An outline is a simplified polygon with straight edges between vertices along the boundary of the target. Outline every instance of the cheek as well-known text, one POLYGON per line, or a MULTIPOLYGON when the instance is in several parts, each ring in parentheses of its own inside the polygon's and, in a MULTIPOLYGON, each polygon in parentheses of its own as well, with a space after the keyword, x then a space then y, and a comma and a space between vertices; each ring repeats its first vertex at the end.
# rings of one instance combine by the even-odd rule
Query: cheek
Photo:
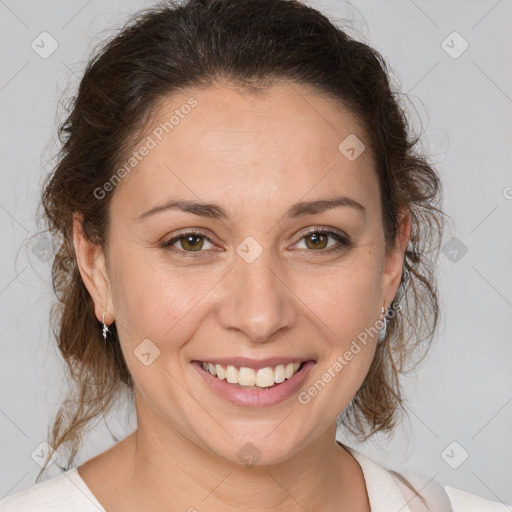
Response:
POLYGON ((325 410, 341 412, 352 399, 362 384, 368 372, 375 354, 378 330, 375 326, 380 314, 379 305, 380 295, 376 273, 370 274, 366 266, 357 264, 347 272, 347 268, 331 274, 330 278, 319 280, 311 280, 309 288, 310 294, 306 303, 315 314, 309 316, 320 330, 324 355, 323 363, 319 369, 319 374, 315 383, 306 393, 304 399, 313 402, 312 397, 320 395, 324 398, 319 400, 312 406, 318 408, 318 414, 326 414, 325 410))
POLYGON ((127 251, 118 257, 115 275, 112 284, 116 320, 121 325, 124 332, 119 334, 133 347, 146 338, 154 340, 157 345, 162 346, 163 342, 179 344, 181 339, 186 340, 194 323, 197 324, 197 315, 200 310, 197 306, 205 294, 212 286, 209 280, 194 278, 193 274, 184 269, 172 268, 154 257, 143 257, 135 251, 127 251))
POLYGON ((374 324, 380 313, 380 297, 381 293, 380 284, 379 265, 372 260, 372 255, 367 251, 366 255, 359 253, 319 271, 296 273, 295 281, 292 288, 301 301, 317 315, 325 324, 327 332, 340 343, 345 342, 355 336, 366 327, 374 324))

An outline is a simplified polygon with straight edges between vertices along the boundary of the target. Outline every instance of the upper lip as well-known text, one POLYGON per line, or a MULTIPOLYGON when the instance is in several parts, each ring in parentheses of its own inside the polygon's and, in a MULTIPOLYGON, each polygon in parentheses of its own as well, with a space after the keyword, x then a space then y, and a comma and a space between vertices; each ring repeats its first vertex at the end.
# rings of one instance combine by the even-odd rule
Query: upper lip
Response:
POLYGON ((229 366, 242 367, 257 369, 268 367, 274 367, 280 365, 286 365, 290 363, 300 363, 312 360, 305 358, 303 359, 295 357, 274 357, 263 359, 253 359, 244 357, 224 358, 212 357, 214 358, 205 358, 197 361, 221 365, 225 367, 229 366))

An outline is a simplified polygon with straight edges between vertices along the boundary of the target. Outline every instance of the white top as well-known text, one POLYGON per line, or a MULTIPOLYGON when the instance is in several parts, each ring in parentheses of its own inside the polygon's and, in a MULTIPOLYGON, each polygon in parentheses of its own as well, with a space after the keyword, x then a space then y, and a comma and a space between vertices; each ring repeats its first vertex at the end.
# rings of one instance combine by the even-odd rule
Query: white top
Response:
MULTIPOLYGON (((37 483, 27 489, 14 493, 0 500, 0 512, 106 512, 78 473, 77 466, 45 481, 37 483)), ((358 462, 362 469, 372 512, 412 512, 421 508, 411 508, 406 504, 409 500, 405 489, 393 476, 388 470, 378 465, 362 454, 351 448, 344 445, 358 462)), ((443 486, 448 496, 454 512, 512 512, 512 506, 508 506, 459 489, 443 486)), ((443 509, 436 507, 434 512, 444 512, 450 508, 443 509)))

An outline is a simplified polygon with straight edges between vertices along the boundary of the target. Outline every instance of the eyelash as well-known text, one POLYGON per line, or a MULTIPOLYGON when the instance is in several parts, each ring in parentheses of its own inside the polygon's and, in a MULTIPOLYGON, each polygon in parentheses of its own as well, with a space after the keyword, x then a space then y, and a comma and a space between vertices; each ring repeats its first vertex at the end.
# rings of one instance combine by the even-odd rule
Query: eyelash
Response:
MULTIPOLYGON (((312 234, 322 234, 332 236, 340 245, 316 251, 309 249, 299 249, 299 251, 316 252, 320 255, 335 253, 352 246, 351 240, 346 236, 340 233, 324 228, 313 228, 302 234, 297 243, 298 243, 304 238, 312 234)), ((205 234, 199 231, 185 231, 178 234, 169 240, 162 243, 160 247, 179 253, 183 253, 187 255, 183 257, 202 257, 201 253, 207 252, 202 250, 198 251, 188 251, 172 247, 174 243, 190 235, 202 237, 210 243, 214 244, 213 240, 205 234)))

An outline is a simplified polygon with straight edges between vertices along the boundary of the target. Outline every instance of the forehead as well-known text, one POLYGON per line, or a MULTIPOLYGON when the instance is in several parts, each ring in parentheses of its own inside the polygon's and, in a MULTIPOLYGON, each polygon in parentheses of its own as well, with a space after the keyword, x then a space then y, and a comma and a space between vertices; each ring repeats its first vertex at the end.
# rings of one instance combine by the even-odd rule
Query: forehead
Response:
POLYGON ((356 144, 365 144, 364 131, 353 115, 343 109, 340 103, 307 87, 283 82, 255 94, 229 86, 212 86, 204 89, 192 88, 161 101, 135 150, 144 146, 151 147, 122 181, 116 192, 117 200, 129 204, 132 212, 152 206, 167 195, 219 202, 230 208, 255 206, 254 201, 295 203, 302 196, 313 198, 332 194, 334 189, 362 201, 376 193, 377 182, 372 159, 368 147, 355 160, 347 158, 345 141, 357 140, 356 144))

